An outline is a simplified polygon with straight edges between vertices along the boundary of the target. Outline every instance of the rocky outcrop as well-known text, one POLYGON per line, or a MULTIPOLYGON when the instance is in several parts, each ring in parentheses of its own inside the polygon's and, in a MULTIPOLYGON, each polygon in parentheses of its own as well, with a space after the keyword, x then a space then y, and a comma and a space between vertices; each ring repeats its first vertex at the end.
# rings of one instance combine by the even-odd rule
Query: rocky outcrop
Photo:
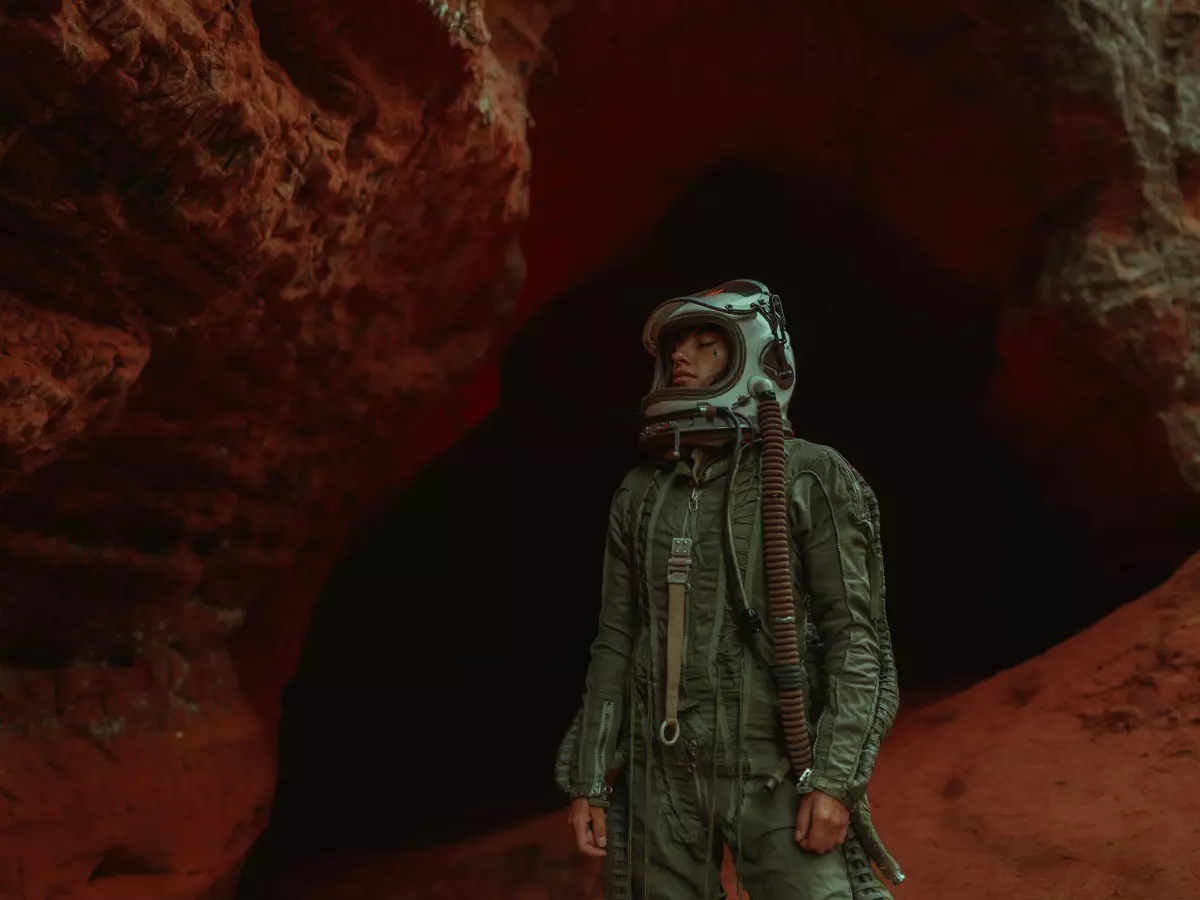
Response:
POLYGON ((265 826, 274 784, 274 729, 280 688, 294 664, 314 595, 365 490, 393 477, 372 455, 386 440, 400 477, 471 422, 453 417, 417 435, 410 430, 418 401, 469 375, 489 350, 496 320, 514 302, 523 263, 513 235, 525 216, 529 170, 521 56, 541 26, 535 15, 518 34, 474 5, 379 4, 89 3, 9 3, 1 14, 0 245, 5 387, 0 616, 0 896, 193 898, 234 865, 265 826))
POLYGON ((274 781, 274 737, 280 690, 295 662, 312 604, 349 523, 485 412, 494 397, 494 352, 523 316, 638 242, 683 184, 725 156, 747 155, 866 205, 930 259, 980 288, 967 302, 1008 304, 995 414, 1066 499, 1092 515, 1145 523, 1194 511, 1197 475, 1195 238, 1197 214, 1195 8, 1183 2, 1132 11, 1116 3, 927 3, 917 10, 882 4, 736 8, 724 3, 567 5, 535 0, 431 2, 150 0, 21 0, 0 11, 0 366, 6 408, 0 415, 0 896, 194 898, 231 870, 264 826, 274 781))
POLYGON ((912 882, 930 897, 1100 897, 1119 896, 1188 897, 1200 886, 1189 860, 1196 833, 1191 818, 1200 748, 1200 557, 1191 557, 1166 584, 1042 656, 913 715, 893 738, 874 803, 897 836, 897 853, 905 853, 912 882), (927 753, 930 746, 946 748, 936 756, 927 753))
POLYGON ((997 382, 996 414, 1016 442, 1048 474, 1047 483, 1069 506, 1088 507, 1088 519, 1130 541, 1153 523, 1194 509, 1194 493, 1200 486, 1200 182, 1195 175, 1200 157, 1200 62, 1196 50, 1198 6, 1187 2, 1133 11, 1105 0, 1062 0, 1055 13, 1055 70, 1069 89, 1070 103, 1097 117, 1088 127, 1117 132, 1122 138, 1105 143, 1111 156, 1106 177, 1078 199, 1077 206, 1048 242, 1033 307, 1014 304, 1007 309, 999 343, 1008 368, 997 382), (1086 503, 1100 485, 1106 485, 1104 502, 1086 503))
POLYGON ((1192 490, 1200 489, 1200 448, 1197 444, 1197 404, 1200 400, 1200 335, 1194 322, 1200 287, 1200 199, 1195 173, 1200 157, 1200 64, 1196 44, 1196 22, 1200 9, 1193 4, 1172 4, 1161 10, 1146 10, 1130 21, 1121 17, 1117 6, 1092 0, 1077 0, 1061 7, 1069 38, 1082 49, 1074 79, 1090 82, 1093 95, 1114 99, 1124 133, 1129 177, 1116 179, 1096 198, 1082 229, 1060 235, 1061 246, 1047 273, 1046 298, 1058 304, 1072 324, 1095 328, 1099 351, 1129 377, 1163 419, 1179 466, 1192 490))

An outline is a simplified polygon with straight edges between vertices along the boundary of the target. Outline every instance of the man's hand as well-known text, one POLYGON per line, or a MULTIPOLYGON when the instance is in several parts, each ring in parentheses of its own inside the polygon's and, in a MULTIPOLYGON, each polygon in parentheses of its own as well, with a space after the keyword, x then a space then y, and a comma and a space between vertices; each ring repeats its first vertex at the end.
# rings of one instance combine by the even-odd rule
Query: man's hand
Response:
POLYGON ((567 819, 573 828, 578 848, 584 854, 593 857, 606 857, 607 834, 606 829, 606 810, 601 807, 594 807, 590 805, 587 798, 577 798, 572 801, 567 819))
POLYGON ((797 815, 795 839, 800 847, 813 853, 824 853, 842 844, 847 836, 849 821, 849 811, 840 801, 818 790, 814 790, 802 797, 797 815))

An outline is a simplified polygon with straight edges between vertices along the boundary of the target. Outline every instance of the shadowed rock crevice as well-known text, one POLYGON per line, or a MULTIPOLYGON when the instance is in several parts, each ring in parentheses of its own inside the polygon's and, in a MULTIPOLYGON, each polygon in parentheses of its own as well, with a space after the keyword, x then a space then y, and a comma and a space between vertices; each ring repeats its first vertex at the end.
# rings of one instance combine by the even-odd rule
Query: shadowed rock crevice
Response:
POLYGON ((481 42, 484 36, 474 30, 482 24, 477 15, 470 19, 467 10, 473 4, 428 2, 394 3, 387 0, 355 0, 349 3, 331 3, 326 0, 302 0, 294 3, 270 0, 253 6, 263 52, 281 66, 297 87, 320 107, 347 118, 352 127, 366 128, 375 124, 379 112, 374 91, 402 86, 415 110, 422 110, 430 119, 442 114, 468 83, 466 51, 451 38, 481 42))
POLYGON ((118 847, 105 852, 89 876, 88 882, 93 883, 106 879, 123 876, 158 875, 168 874, 172 871, 170 867, 147 856, 118 847))

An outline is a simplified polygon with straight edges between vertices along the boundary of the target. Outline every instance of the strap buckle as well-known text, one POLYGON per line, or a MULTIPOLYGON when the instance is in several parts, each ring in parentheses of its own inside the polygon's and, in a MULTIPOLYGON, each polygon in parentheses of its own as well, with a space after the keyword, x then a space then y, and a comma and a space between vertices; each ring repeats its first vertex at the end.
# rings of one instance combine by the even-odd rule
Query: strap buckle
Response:
POLYGON ((693 542, 691 538, 673 538, 672 543, 672 550, 667 565, 667 581, 671 584, 686 584, 692 561, 692 546, 693 542))

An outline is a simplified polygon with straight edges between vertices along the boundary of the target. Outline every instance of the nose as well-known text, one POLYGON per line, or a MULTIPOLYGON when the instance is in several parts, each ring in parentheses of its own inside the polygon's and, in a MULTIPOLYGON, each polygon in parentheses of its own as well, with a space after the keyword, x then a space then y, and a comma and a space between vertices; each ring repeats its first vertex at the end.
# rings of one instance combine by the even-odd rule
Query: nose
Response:
POLYGON ((678 363, 685 362, 686 358, 683 351, 683 348, 678 348, 672 353, 671 358, 673 362, 678 363))

